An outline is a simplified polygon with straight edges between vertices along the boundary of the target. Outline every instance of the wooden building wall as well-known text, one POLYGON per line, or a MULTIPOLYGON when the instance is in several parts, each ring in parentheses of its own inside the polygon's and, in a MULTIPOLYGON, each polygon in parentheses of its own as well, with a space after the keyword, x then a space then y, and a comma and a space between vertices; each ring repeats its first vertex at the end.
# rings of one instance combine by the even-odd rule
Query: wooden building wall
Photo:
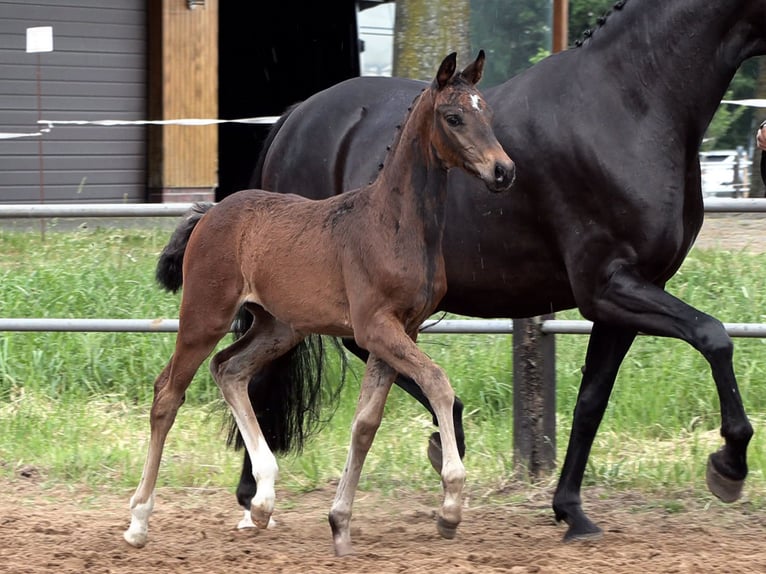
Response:
MULTIPOLYGON (((206 0, 190 8, 186 0, 159 0, 149 2, 149 112, 152 119, 171 120, 185 118, 218 119, 218 0, 206 0)), ((218 183, 218 125, 192 126, 176 125, 152 126, 149 131, 149 149, 148 153, 150 200, 169 202, 175 201, 212 200, 218 183)))

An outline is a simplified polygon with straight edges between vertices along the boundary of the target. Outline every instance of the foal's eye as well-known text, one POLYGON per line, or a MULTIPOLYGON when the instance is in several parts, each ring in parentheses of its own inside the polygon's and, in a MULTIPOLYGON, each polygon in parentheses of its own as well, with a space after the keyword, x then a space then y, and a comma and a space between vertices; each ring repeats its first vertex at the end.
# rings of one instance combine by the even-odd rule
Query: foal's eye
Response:
POLYGON ((451 114, 446 116, 446 120, 449 125, 453 127, 457 127, 461 125, 462 125, 462 119, 459 115, 455 114, 451 114))

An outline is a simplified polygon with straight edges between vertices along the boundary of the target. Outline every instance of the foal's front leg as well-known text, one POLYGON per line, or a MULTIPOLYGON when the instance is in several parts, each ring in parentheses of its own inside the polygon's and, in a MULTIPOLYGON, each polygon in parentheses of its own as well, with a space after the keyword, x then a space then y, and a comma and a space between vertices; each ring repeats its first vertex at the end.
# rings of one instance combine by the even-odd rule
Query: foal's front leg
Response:
POLYGON ((392 317, 379 316, 367 322, 363 333, 357 333, 358 342, 373 354, 379 357, 397 372, 413 379, 420 387, 433 408, 440 428, 443 456, 441 475, 444 492, 444 498, 437 522, 438 531, 445 538, 453 538, 462 516, 462 494, 465 481, 465 469, 458 451, 453 418, 453 409, 455 394, 444 371, 419 349, 415 342, 392 317))
POLYGON ((360 394, 352 426, 351 441, 344 469, 329 516, 336 556, 343 556, 353 553, 350 530, 353 501, 365 459, 381 422, 386 399, 397 373, 372 354, 367 361, 366 368, 361 387, 360 394))

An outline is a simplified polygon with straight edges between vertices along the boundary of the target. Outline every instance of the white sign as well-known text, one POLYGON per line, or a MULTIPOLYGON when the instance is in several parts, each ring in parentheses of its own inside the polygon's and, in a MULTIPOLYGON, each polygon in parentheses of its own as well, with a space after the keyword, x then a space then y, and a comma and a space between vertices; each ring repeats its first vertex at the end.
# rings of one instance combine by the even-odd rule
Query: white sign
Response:
POLYGON ((26 53, 49 52, 53 52, 53 42, 52 27, 48 26, 38 27, 27 28, 26 33, 26 53))

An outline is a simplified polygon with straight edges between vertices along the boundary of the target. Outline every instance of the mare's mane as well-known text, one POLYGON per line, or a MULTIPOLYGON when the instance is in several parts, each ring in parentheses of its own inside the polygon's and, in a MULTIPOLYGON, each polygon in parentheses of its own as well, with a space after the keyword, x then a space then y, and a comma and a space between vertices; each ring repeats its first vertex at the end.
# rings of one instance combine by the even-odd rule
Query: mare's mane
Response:
POLYGON ((628 0, 619 0, 613 5, 612 9, 607 10, 603 15, 597 18, 596 23, 596 27, 587 29, 582 33, 582 39, 575 40, 575 47, 581 47, 587 40, 591 39, 595 31, 603 26, 610 15, 616 10, 622 10, 628 0))

